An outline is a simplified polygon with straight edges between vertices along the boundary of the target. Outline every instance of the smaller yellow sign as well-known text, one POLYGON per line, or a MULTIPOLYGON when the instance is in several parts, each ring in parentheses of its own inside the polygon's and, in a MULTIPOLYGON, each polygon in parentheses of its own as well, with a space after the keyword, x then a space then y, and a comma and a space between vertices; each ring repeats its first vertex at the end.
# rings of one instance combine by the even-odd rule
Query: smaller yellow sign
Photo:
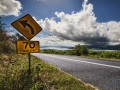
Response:
POLYGON ((19 54, 32 53, 36 53, 40 52, 39 41, 17 41, 17 53, 19 54))

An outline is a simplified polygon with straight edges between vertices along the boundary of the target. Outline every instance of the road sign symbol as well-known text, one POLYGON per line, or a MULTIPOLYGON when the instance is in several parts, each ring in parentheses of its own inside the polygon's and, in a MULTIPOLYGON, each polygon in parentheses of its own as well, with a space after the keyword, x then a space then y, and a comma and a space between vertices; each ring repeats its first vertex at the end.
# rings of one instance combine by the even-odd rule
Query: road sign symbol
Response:
POLYGON ((34 34, 34 30, 32 26, 28 23, 27 24, 28 20, 22 20, 24 21, 19 21, 23 26, 25 29, 27 25, 30 29, 31 30, 31 34, 35 35, 34 34))
POLYGON ((36 53, 40 52, 39 43, 39 41, 17 41, 17 53, 19 54, 32 53, 36 53))
POLYGON ((29 40, 31 39, 41 31, 42 29, 34 19, 28 14, 26 15, 12 23, 10 24, 22 34, 29 40))

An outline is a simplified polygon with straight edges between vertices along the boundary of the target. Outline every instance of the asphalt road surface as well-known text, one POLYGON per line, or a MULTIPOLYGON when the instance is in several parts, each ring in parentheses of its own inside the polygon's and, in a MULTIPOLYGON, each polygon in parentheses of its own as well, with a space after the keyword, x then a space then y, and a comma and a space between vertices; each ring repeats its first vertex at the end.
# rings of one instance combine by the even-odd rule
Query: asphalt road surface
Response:
POLYGON ((60 55, 44 54, 31 54, 33 55, 39 58, 40 58, 45 61, 48 62, 48 63, 60 68, 66 72, 67 72, 77 77, 78 78, 79 78, 85 82, 85 83, 89 83, 101 89, 102 90, 120 90, 120 62, 116 61, 112 61, 92 59, 81 58, 76 56, 66 56, 60 55))

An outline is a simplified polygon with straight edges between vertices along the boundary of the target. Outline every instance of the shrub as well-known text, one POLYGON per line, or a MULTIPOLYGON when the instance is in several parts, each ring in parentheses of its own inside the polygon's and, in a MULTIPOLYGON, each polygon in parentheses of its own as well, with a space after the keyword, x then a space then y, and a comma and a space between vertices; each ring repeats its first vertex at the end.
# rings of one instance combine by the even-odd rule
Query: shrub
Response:
POLYGON ((88 50, 86 46, 82 46, 81 49, 81 54, 84 55, 88 55, 88 50))
POLYGON ((81 48, 80 44, 76 45, 75 46, 75 52, 77 56, 80 56, 81 54, 81 48))
POLYGON ((4 42, 0 42, 0 53, 7 53, 5 54, 15 52, 15 45, 12 43, 8 41, 4 42))
POLYGON ((15 51, 15 46, 10 39, 10 36, 8 35, 6 29, 5 31, 5 26, 3 26, 7 24, 2 23, 1 19, 2 19, 0 16, 0 54, 3 53, 11 53, 15 51))
POLYGON ((77 46, 76 44, 74 50, 75 48, 75 52, 77 56, 84 55, 88 55, 88 50, 86 46, 81 46, 79 43, 77 46))

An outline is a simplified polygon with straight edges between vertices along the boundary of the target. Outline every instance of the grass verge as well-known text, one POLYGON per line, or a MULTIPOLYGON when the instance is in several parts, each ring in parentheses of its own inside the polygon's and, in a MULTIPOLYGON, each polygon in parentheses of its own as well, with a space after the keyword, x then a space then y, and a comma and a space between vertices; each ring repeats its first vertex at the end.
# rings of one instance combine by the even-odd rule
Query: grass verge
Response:
MULTIPOLYGON (((117 61, 115 60, 120 61, 120 51, 95 51, 89 50, 89 53, 86 55, 78 55, 78 56, 86 58, 92 58, 104 60, 112 60, 117 61)), ((72 50, 59 50, 49 49, 47 50, 42 50, 42 52, 41 53, 54 54, 64 55, 77 56, 75 52, 75 50, 70 49, 72 50)))
POLYGON ((37 59, 37 58, 32 56, 31 61, 31 75, 28 75, 28 62, 27 55, 14 55, 10 56, 6 55, 1 55, 0 58, 0 90, 95 90, 95 88, 88 84, 85 84, 85 83, 70 75, 46 63, 41 60, 37 59))

